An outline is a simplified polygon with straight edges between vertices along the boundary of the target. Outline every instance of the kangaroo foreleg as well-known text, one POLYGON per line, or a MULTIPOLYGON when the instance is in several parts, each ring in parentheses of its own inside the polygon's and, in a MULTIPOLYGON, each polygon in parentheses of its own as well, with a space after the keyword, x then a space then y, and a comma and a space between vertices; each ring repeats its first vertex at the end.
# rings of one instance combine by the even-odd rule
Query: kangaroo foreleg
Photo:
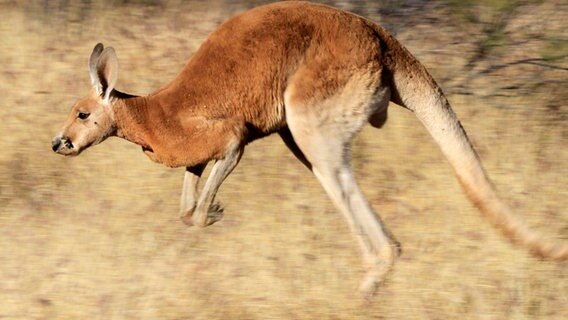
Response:
POLYGON ((201 227, 206 227, 222 219, 223 211, 219 205, 212 205, 217 192, 222 183, 237 165, 243 153, 243 147, 238 145, 231 148, 223 159, 216 161, 199 197, 196 205, 194 209, 191 213, 187 213, 182 219, 186 224, 201 227))
POLYGON ((191 167, 187 167, 185 172, 180 203, 180 209, 182 217, 186 217, 191 218, 195 209, 197 204, 198 190, 198 183, 205 168, 207 164, 205 163, 195 166, 191 167))

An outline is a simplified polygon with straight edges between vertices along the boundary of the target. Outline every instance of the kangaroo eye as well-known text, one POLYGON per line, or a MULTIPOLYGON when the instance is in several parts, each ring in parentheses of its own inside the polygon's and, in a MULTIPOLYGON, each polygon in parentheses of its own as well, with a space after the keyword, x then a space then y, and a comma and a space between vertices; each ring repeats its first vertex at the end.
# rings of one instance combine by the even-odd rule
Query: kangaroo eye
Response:
POLYGON ((77 117, 82 120, 86 120, 90 115, 90 113, 78 112, 77 117))

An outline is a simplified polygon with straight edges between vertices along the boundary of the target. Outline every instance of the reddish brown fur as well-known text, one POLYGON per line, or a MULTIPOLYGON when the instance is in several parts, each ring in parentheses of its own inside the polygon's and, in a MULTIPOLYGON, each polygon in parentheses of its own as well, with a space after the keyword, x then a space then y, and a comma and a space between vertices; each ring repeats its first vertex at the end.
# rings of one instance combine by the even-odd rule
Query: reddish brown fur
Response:
MULTIPOLYGON (((395 40, 377 25, 361 17, 325 6, 292 1, 259 7, 229 20, 212 33, 176 78, 170 83, 149 96, 121 99, 115 111, 120 130, 117 134, 144 147, 145 152, 154 160, 172 167, 191 166, 222 157, 225 144, 233 138, 246 143, 280 130, 285 127, 283 94, 287 86, 295 86, 295 99, 325 99, 344 86, 356 70, 366 69, 383 77, 384 82, 389 82, 394 68, 383 71, 382 66, 394 66, 392 61, 400 61, 398 50, 389 50, 388 55, 382 56, 386 48, 401 48, 395 40), (302 77, 294 77, 294 83, 288 82, 295 73, 302 77)), ((392 97, 396 103, 396 94, 392 97)))
POLYGON ((170 84, 147 97, 123 100, 126 112, 117 112, 117 119, 125 128, 123 135, 128 139, 153 149, 155 159, 169 166, 190 166, 223 156, 224 143, 235 137, 248 142, 280 130, 286 126, 283 109, 283 95, 290 77, 296 73, 303 75, 295 84, 298 89, 295 93, 298 98, 320 99, 332 94, 344 85, 356 69, 367 68, 381 71, 381 49, 377 37, 377 29, 363 18, 324 6, 305 3, 285 2, 257 8, 227 21, 211 34, 177 77, 170 84), (302 92, 302 88, 310 88, 310 92, 302 92), (320 86, 313 88, 314 82, 320 86), (345 29, 338 26, 351 27, 345 29))

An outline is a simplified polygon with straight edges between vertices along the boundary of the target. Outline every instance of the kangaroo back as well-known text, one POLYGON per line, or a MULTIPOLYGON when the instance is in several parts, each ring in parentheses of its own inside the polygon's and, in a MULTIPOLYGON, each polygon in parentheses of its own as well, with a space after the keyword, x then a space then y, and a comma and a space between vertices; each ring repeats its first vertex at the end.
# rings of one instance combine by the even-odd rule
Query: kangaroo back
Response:
POLYGON ((385 62, 390 73, 392 94, 391 98, 393 102, 413 111, 435 140, 450 163, 468 197, 489 221, 494 225, 508 238, 513 242, 528 248, 533 254, 558 260, 568 260, 568 245, 563 243, 544 240, 540 235, 529 229, 524 222, 513 214, 509 206, 498 197, 496 190, 483 168, 478 156, 468 138, 464 130, 440 88, 433 79, 422 64, 415 58, 395 39, 379 26, 375 27, 383 43, 386 55, 385 62))

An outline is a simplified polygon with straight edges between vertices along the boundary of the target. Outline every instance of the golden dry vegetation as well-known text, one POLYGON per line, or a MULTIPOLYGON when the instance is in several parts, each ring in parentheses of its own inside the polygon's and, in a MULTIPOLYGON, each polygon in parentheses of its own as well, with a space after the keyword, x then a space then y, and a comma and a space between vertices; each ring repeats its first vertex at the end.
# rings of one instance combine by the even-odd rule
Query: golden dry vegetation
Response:
MULTIPOLYGON (((237 170, 229 177, 217 198, 225 205, 225 220, 201 230, 186 227, 177 216, 183 169, 170 169, 151 163, 136 146, 114 138, 76 158, 64 158, 51 153, 50 142, 75 99, 87 92, 89 84, 86 62, 92 48, 99 41, 116 48, 121 65, 118 89, 137 94, 149 93, 172 79, 210 31, 227 18, 263 2, 183 1, 5 1, 0 2, 0 319, 568 319, 568 264, 536 259, 504 239, 481 218, 462 193, 449 167, 428 135, 411 113, 392 105, 388 124, 381 130, 365 128, 354 144, 354 166, 363 190, 404 248, 402 256, 375 298, 364 301, 355 290, 363 275, 358 248, 340 214, 334 209, 311 174, 296 161, 276 136, 251 144, 237 170)), ((408 1, 327 2, 365 15, 386 25, 430 69, 447 93, 501 193, 530 225, 552 238, 568 240, 568 105, 568 6, 561 1, 439 1, 408 1)))

